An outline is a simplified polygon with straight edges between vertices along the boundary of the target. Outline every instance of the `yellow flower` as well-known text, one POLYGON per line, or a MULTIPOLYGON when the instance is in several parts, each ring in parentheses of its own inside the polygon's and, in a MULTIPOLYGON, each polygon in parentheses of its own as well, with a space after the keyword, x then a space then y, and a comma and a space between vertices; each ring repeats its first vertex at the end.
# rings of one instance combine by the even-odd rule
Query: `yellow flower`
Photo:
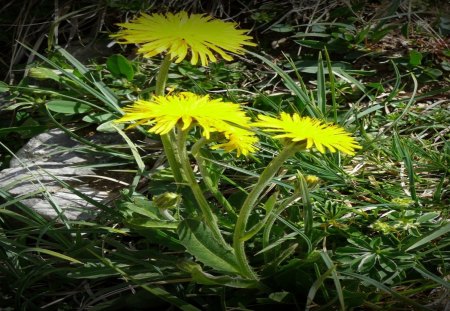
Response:
POLYGON ((244 129, 250 127, 250 119, 237 103, 224 102, 220 99, 211 99, 208 95, 202 96, 188 92, 183 92, 176 95, 158 96, 153 97, 151 101, 139 100, 132 105, 124 108, 125 115, 114 122, 121 123, 134 121, 138 124, 151 125, 149 132, 163 135, 169 133, 178 123, 182 130, 186 130, 193 125, 199 125, 202 129, 202 135, 209 139, 212 132, 221 132, 230 142, 223 144, 224 149, 228 151, 237 150, 239 156, 241 153, 245 155, 255 150, 254 144, 257 140, 252 132, 244 129))
POLYGON ((312 188, 313 187, 317 185, 320 181, 320 178, 314 175, 307 175, 305 178, 306 181, 308 186, 312 188))
POLYGON ((223 132, 225 137, 228 141, 224 143, 217 144, 211 147, 211 149, 215 150, 220 148, 226 150, 224 151, 230 152, 236 150, 238 158, 241 154, 247 157, 250 153, 254 153, 257 149, 255 145, 258 141, 257 137, 251 132, 237 128, 233 128, 223 132))
POLYGON ((169 13, 165 16, 161 14, 154 14, 150 15, 144 14, 135 20, 127 23, 120 23, 119 26, 126 28, 110 36, 119 39, 119 43, 126 44, 137 44, 141 45, 138 51, 145 57, 149 58, 163 52, 168 52, 172 59, 176 58, 175 62, 178 63, 184 59, 189 51, 191 52, 191 62, 194 66, 200 60, 202 65, 206 66, 209 61, 214 62, 217 60, 212 51, 217 53, 226 60, 232 60, 232 57, 227 52, 242 54, 244 53, 243 45, 253 46, 257 45, 249 41, 252 37, 245 35, 246 30, 239 30, 235 28, 235 23, 216 20, 209 16, 202 14, 190 14, 183 11, 175 14, 169 13))
POLYGON ((282 112, 279 119, 263 115, 258 116, 259 121, 251 125, 266 129, 262 131, 277 133, 274 137, 287 139, 293 142, 306 142, 306 148, 309 149, 315 146, 323 154, 326 148, 333 152, 340 151, 350 155, 355 155, 355 149, 361 148, 353 137, 342 128, 338 126, 322 122, 321 120, 315 119, 308 117, 302 117, 296 113, 290 115, 286 113, 282 112))

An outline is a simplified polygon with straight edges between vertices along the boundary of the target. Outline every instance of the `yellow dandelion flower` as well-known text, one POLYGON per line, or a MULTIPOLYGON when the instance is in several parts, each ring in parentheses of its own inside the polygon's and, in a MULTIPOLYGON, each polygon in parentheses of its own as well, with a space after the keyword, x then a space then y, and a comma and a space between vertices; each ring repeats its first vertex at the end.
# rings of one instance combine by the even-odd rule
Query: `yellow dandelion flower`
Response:
POLYGON ((236 24, 232 22, 225 22, 221 20, 217 20, 203 14, 190 14, 184 11, 174 14, 169 12, 167 15, 157 14, 149 15, 145 14, 130 22, 117 24, 125 29, 113 34, 110 37, 118 39, 120 44, 137 44, 141 45, 138 52, 148 58, 167 51, 177 64, 187 57, 189 50, 191 54, 191 62, 194 66, 200 60, 202 65, 206 66, 209 61, 216 62, 217 60, 213 52, 217 53, 223 58, 228 61, 234 59, 227 52, 239 54, 243 54, 244 50, 243 45, 253 46, 257 45, 249 41, 252 37, 245 35, 246 30, 239 30, 235 28, 236 24))
POLYGON ((333 152, 340 151, 350 155, 355 155, 355 149, 360 149, 361 147, 352 136, 341 127, 324 122, 320 120, 307 117, 302 117, 296 113, 292 115, 282 112, 279 119, 262 115, 258 116, 259 121, 252 124, 254 126, 264 128, 263 131, 277 133, 274 137, 287 139, 293 142, 305 142, 307 150, 315 146, 319 152, 324 153, 326 148, 333 152))
POLYGON ((231 128, 224 132, 223 133, 227 141, 224 143, 222 143, 211 146, 211 149, 215 150, 218 149, 223 149, 228 152, 233 152, 231 151, 236 150, 238 158, 241 154, 247 157, 250 153, 254 153, 257 149, 255 145, 258 141, 258 139, 254 133, 249 131, 238 128, 231 128))
POLYGON ((121 123, 134 121, 138 124, 151 125, 150 132, 162 135, 169 133, 178 123, 183 131, 194 125, 199 125, 202 129, 202 135, 209 139, 212 132, 218 132, 223 133, 225 137, 229 142, 222 145, 224 149, 228 151, 237 150, 239 156, 241 153, 245 155, 255 150, 252 146, 257 140, 253 133, 240 127, 250 128, 250 119, 237 103, 224 102, 220 99, 212 99, 207 95, 203 96, 188 92, 184 92, 176 95, 158 96, 153 97, 151 101, 139 100, 132 105, 124 108, 125 115, 114 122, 121 123))
POLYGON ((316 185, 320 182, 320 178, 314 175, 308 175, 305 177, 306 183, 307 181, 308 186, 312 187, 316 185))

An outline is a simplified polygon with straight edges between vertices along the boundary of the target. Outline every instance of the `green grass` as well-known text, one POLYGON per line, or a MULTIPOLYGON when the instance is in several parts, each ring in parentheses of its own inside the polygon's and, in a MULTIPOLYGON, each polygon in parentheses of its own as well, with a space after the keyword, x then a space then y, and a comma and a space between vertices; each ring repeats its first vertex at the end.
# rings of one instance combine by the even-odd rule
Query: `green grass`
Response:
MULTIPOLYGON (((421 15, 400 1, 395 1, 390 9, 405 17, 407 29, 393 16, 364 15, 364 5, 329 7, 322 1, 308 11, 314 22, 306 26, 292 15, 282 16, 289 12, 269 1, 259 8, 245 7, 241 23, 253 23, 260 47, 230 63, 220 62, 206 68, 194 67, 185 61, 170 68, 167 86, 244 103, 249 116, 261 113, 296 112, 340 124, 355 136, 363 148, 353 157, 314 151, 299 153, 287 161, 269 189, 261 197, 249 220, 252 237, 246 244, 246 251, 252 266, 261 278, 260 284, 204 264, 205 259, 185 247, 185 237, 177 231, 178 222, 191 227, 198 223, 191 215, 196 208, 189 189, 176 186, 169 170, 162 163, 161 151, 141 143, 145 138, 160 139, 139 128, 129 131, 112 127, 108 121, 121 115, 121 108, 138 98, 149 98, 154 90, 154 77, 161 60, 157 57, 149 61, 128 57, 126 73, 116 72, 104 58, 83 64, 60 46, 37 54, 29 75, 14 83, 0 85, 7 102, 1 106, 1 167, 5 168, 16 151, 31 137, 49 128, 59 127, 85 146, 81 152, 107 156, 110 162, 98 167, 99 175, 118 170, 131 181, 112 204, 102 204, 83 197, 101 210, 95 219, 88 221, 70 221, 64 218, 44 219, 8 193, 6 189, 0 189, 0 292, 0 310, 86 310, 159 309, 204 310, 267 310, 279 307, 292 310, 436 310, 433 304, 449 290, 449 172, 450 162, 448 93, 450 84, 442 55, 419 45, 420 37, 430 37, 429 28, 420 28, 421 15), (162 219, 152 197, 163 192, 178 190, 183 199, 174 212, 176 223, 162 219), (408 54, 395 57, 386 40, 403 34, 422 56, 420 64, 408 54), (86 132, 99 130, 119 131, 120 143, 113 145, 99 145, 89 141, 86 132), (305 175, 314 175, 320 178, 319 184, 308 191, 305 175), (271 49, 271 40, 287 38, 289 45, 271 49), (335 22, 327 21, 324 12, 341 17, 335 22)), ((259 152, 248 159, 240 158, 218 151, 202 150, 197 160, 209 173, 217 193, 212 192, 209 201, 227 241, 231 241, 236 217, 221 205, 227 199, 232 209, 240 206, 263 170, 282 147, 280 143, 262 134, 259 152)), ((215 1, 209 9, 221 17, 228 7, 215 1)), ((440 39, 439 28, 434 28, 432 39, 440 39)), ((126 6, 113 9, 123 12, 133 10, 126 6)), ((205 232, 192 230, 200 240, 205 232)), ((20 47, 29 52, 34 50, 23 43, 20 47)), ((216 246, 206 245, 204 251, 210 251, 216 246)), ((441 53, 450 53, 445 45, 441 53)), ((434 7, 424 2, 429 11, 434 7)), ((77 194, 76 190, 58 181, 77 194)))

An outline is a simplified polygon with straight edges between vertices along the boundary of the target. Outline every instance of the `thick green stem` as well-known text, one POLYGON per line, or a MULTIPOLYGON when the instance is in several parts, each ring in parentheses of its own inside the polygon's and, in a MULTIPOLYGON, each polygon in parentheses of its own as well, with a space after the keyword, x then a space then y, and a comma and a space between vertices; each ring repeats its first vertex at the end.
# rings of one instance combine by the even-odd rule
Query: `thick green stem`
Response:
POLYGON ((179 161, 177 158, 177 153, 178 153, 173 147, 172 141, 174 140, 170 139, 170 138, 169 134, 164 134, 166 135, 161 135, 161 139, 166 157, 174 177, 175 181, 178 185, 182 184, 184 179, 183 178, 179 161))
POLYGON ((201 154, 201 148, 206 142, 206 138, 202 137, 192 146, 191 152, 195 159, 197 163, 204 182, 208 189, 216 199, 225 209, 231 217, 235 220, 237 216, 235 211, 229 202, 214 184, 211 178, 209 173, 206 168, 206 162, 201 154))
POLYGON ((252 279, 257 279, 257 276, 250 266, 246 257, 245 250, 245 242, 244 238, 246 234, 246 228, 249 217, 259 197, 283 164, 287 159, 300 149, 298 144, 293 143, 286 146, 269 164, 263 171, 254 187, 245 200, 239 213, 233 237, 233 247, 235 251, 236 257, 242 273, 245 276, 252 279))
MULTIPOLYGON (((161 135, 161 139, 166 157, 173 174, 176 183, 180 185, 183 181, 183 178, 180 167, 180 162, 178 158, 177 151, 174 147, 174 140, 173 133, 168 133, 170 134, 161 135)), ((165 92, 165 87, 171 62, 170 54, 166 54, 161 64, 156 80, 155 95, 158 96, 164 96, 165 92)))
POLYGON ((179 127, 179 132, 177 136, 177 147, 181 164, 184 174, 186 178, 186 183, 193 193, 202 213, 203 218, 206 224, 211 230, 213 234, 215 239, 223 245, 226 246, 228 245, 224 239, 221 233, 215 216, 212 212, 210 207, 199 185, 196 180, 195 176, 190 163, 186 147, 187 130, 182 131, 179 127))

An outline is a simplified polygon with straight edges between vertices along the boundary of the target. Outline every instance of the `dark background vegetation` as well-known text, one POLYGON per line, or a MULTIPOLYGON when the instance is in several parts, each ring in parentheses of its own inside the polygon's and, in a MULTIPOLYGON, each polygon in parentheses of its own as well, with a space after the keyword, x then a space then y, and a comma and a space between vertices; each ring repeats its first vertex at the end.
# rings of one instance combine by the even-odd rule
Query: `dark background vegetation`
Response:
MULTIPOLYGON (((406 49, 415 48, 401 43, 400 34, 410 39, 418 35, 416 45, 423 50, 436 54, 445 48, 445 42, 436 45, 435 38, 439 37, 445 40, 450 31, 448 25, 450 2, 445 0, 439 1, 413 0, 409 1, 371 1, 367 0, 337 1, 294 0, 288 1, 200 1, 196 0, 184 1, 97 1, 32 0, 28 1, 5 1, 0 10, 0 18, 2 30, 0 37, 0 79, 9 83, 17 83, 22 77, 27 64, 35 58, 18 43, 24 44, 39 52, 50 51, 57 44, 67 49, 82 60, 109 55, 117 51, 117 47, 108 47, 109 39, 108 34, 118 30, 115 24, 131 18, 140 12, 163 12, 185 10, 194 13, 205 13, 219 18, 235 20, 242 28, 251 29, 251 33, 257 40, 260 48, 269 54, 296 53, 298 48, 289 37, 297 32, 307 31, 314 22, 344 22, 360 28, 371 25, 381 32, 373 31, 373 38, 368 35, 362 43, 371 50, 383 49, 387 55, 395 53, 404 53, 406 49), (384 44, 379 42, 384 36, 393 33, 395 37, 384 44), (417 21, 423 24, 423 29, 415 28, 417 21)), ((347 53, 346 49, 341 49, 341 53, 347 53)))

